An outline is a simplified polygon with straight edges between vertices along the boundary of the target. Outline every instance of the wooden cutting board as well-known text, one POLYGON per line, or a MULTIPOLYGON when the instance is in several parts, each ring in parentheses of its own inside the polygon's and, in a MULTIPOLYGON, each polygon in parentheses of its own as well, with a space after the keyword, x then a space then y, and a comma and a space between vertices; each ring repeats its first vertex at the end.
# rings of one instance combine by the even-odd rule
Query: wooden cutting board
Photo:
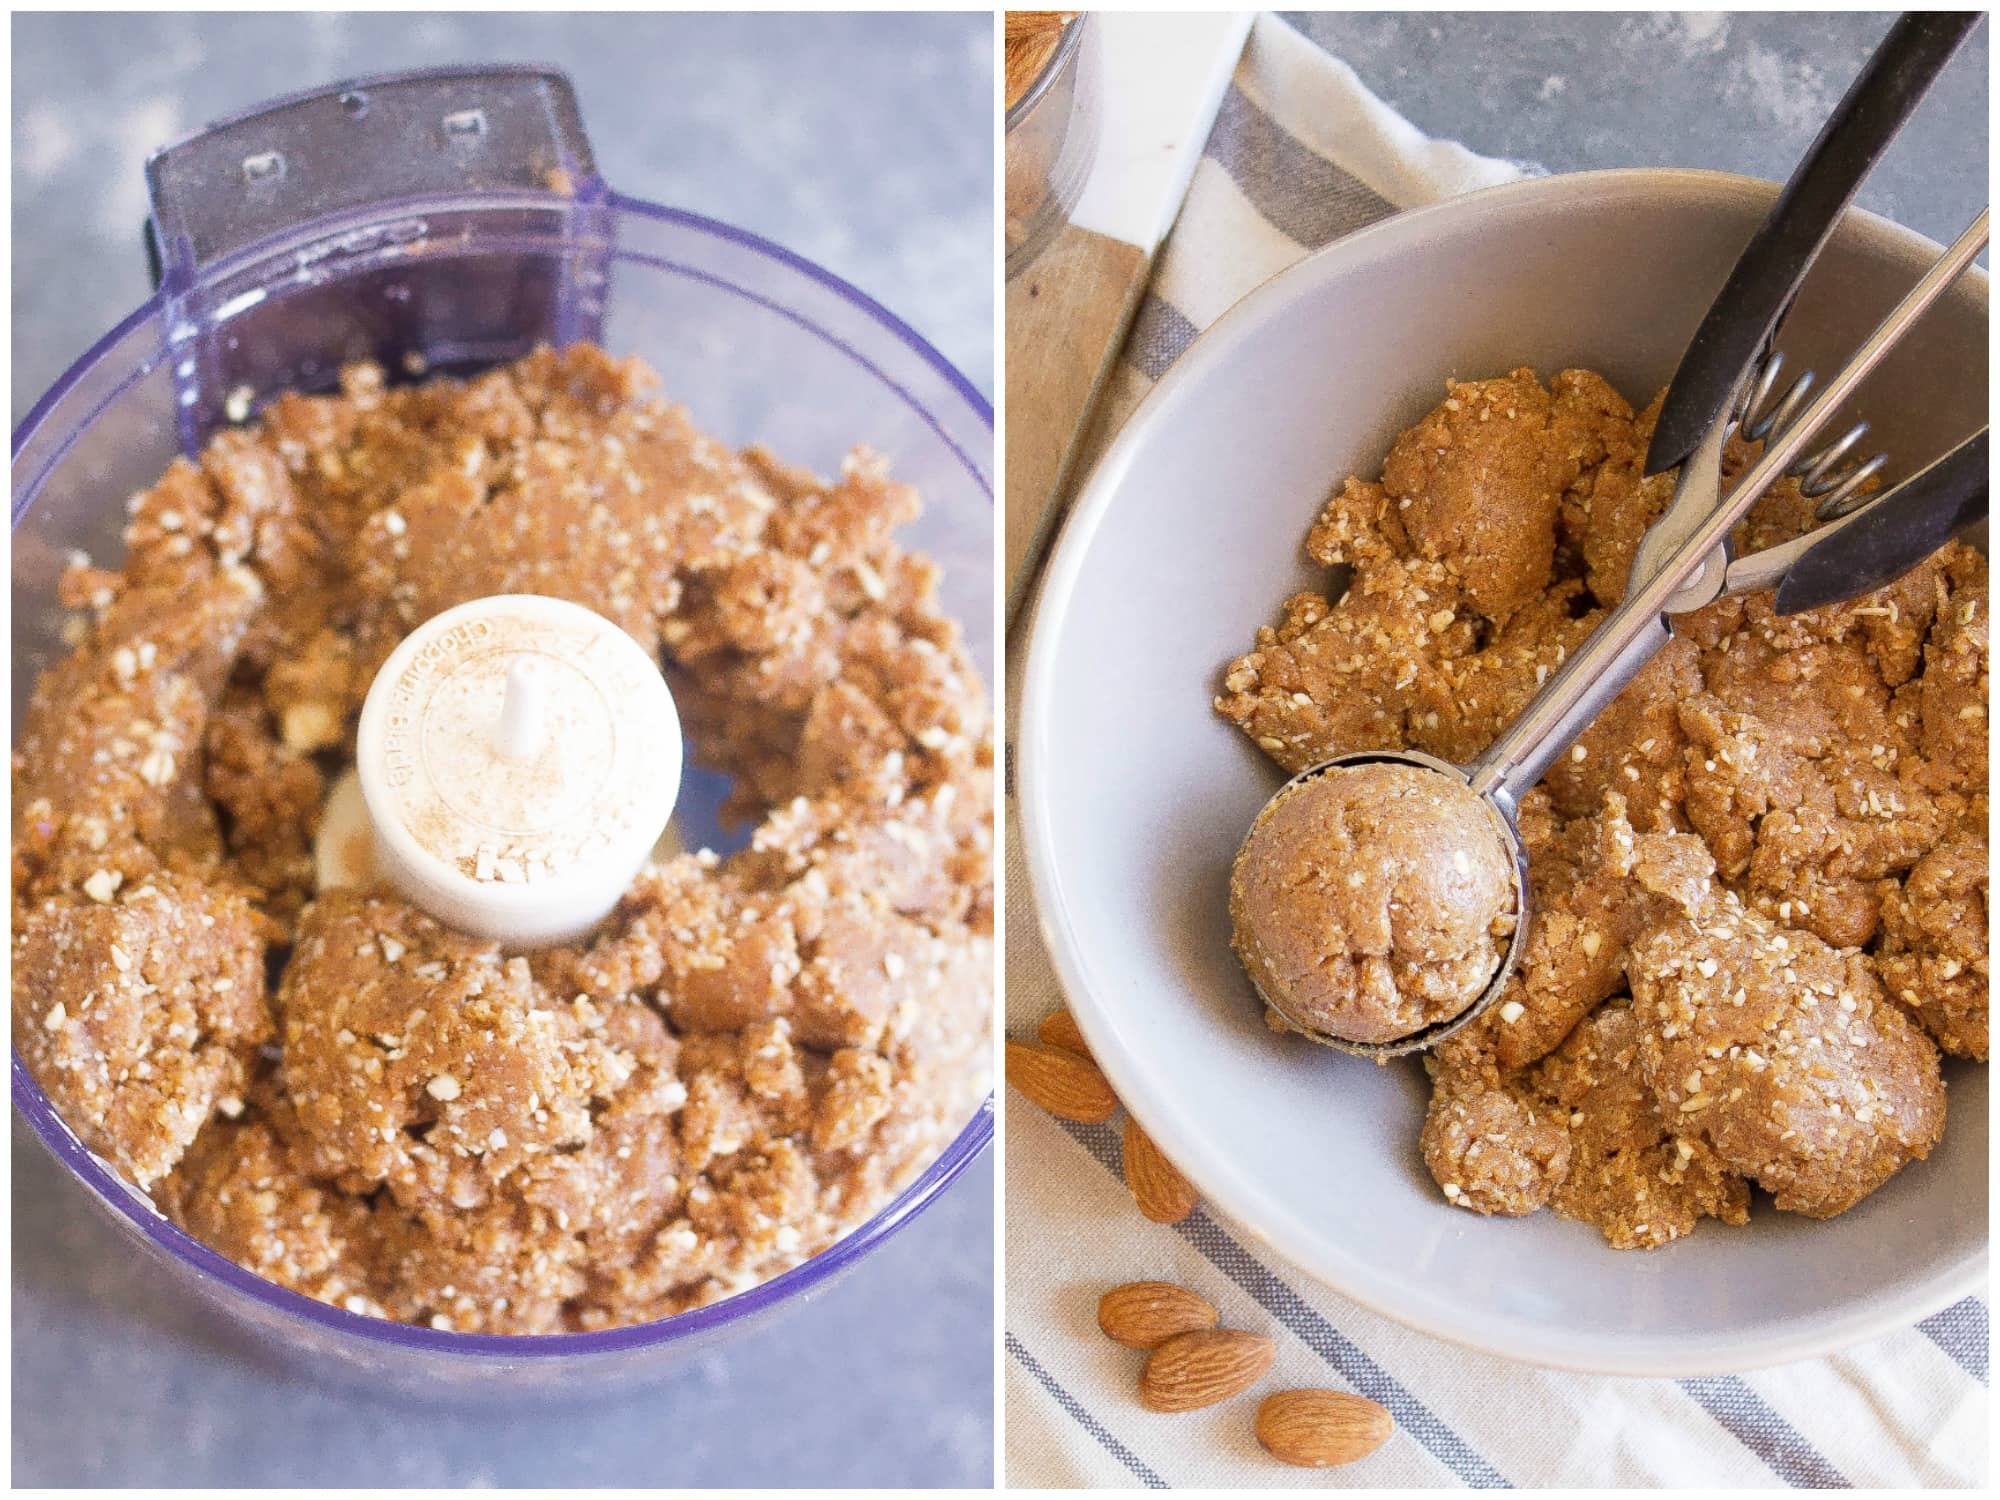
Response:
POLYGON ((1152 262, 1180 207, 1253 19, 1249 14, 1137 14, 1100 12, 1102 132, 1093 170, 1068 224, 1036 259, 1007 283, 1005 303, 1005 545, 1007 618, 1010 625, 1064 509, 1079 441, 1149 279, 1152 262))

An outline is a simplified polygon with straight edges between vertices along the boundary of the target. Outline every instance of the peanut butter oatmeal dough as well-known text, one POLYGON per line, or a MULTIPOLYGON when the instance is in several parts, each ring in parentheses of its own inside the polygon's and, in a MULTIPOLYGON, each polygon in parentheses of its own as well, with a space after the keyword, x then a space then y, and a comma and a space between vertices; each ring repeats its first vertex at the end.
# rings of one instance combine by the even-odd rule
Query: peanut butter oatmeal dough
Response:
POLYGON ((1749 1186, 1703 1139, 1676 1132, 1660 1109, 1640 1067, 1640 1027, 1629 1004, 1610 1003, 1595 1010, 1571 1032, 1559 1050, 1534 1073, 1534 1088, 1556 1119, 1566 1124, 1571 1153, 1569 1169, 1552 1191, 1551 1202, 1557 1214, 1597 1226, 1615 1249, 1653 1248, 1689 1233, 1704 1216, 1738 1226, 1748 1221, 1749 1186))
POLYGON ((1880 977, 1891 996, 1908 1006, 1945 1053, 1984 1060, 1988 1057, 1988 997, 1990 989, 1988 886, 1990 858, 1983 811, 1977 821, 1918 860, 1901 886, 1891 883, 1883 901, 1884 931, 1877 958, 1880 977))
POLYGON ((1262 811, 1240 850, 1231 875, 1231 908, 1236 950, 1264 994, 1280 1000, 1291 1018, 1318 1031, 1363 1043, 1392 1041, 1459 1015, 1483 992, 1502 960, 1517 917, 1511 858, 1480 799, 1448 777, 1406 765, 1364 763, 1334 767, 1285 790, 1262 811))
POLYGON ((1943 1132, 1945 1106, 1938 1051, 1907 1013, 1887 999, 1866 954, 1835 949, 1805 930, 1785 929, 1744 906, 1736 894, 1710 885, 1681 914, 1652 928, 1627 957, 1638 1029, 1639 1072, 1679 1134, 1711 1146, 1723 1163, 1774 1193, 1778 1207, 1825 1218, 1852 1207, 1907 1161, 1925 1156, 1943 1132))
POLYGON ((1492 1055, 1488 1017, 1484 1016, 1422 1057, 1434 1086, 1419 1143, 1425 1164, 1451 1203, 1485 1214, 1523 1215, 1541 1208, 1568 1173, 1573 1146, 1562 1116, 1534 1097, 1519 1077, 1503 1073, 1492 1055))
POLYGON ((238 1113, 256 1049, 272 1035, 265 999, 265 945, 270 932, 241 893, 186 876, 155 872, 125 885, 114 872, 89 877, 77 893, 51 891, 16 903, 13 960, 14 1044, 72 1129, 137 1185, 148 1188, 170 1171, 211 1115, 238 1113))
MULTIPOLYGON (((1871 597, 1780 618, 1767 594, 1720 602, 1676 621, 1675 637, 1524 799, 1519 823, 1530 860, 1530 921, 1520 965, 1498 1005, 1425 1058, 1434 1090, 1420 1146, 1448 1200, 1481 1213, 1557 1212, 1596 1225, 1617 1248, 1659 1246, 1707 1218, 1744 1223, 1752 1183, 1786 1209, 1823 1217, 1843 1211, 1937 1142, 1945 1119, 1938 1051, 1983 1060, 1987 1050, 1986 560, 1957 544, 1871 597)), ((1327 591, 1294 595, 1248 653, 1227 665, 1215 707, 1289 773, 1343 752, 1410 747, 1462 764, 1477 756, 1622 595, 1638 540, 1671 495, 1673 476, 1639 475, 1658 405, 1636 412, 1597 375, 1566 370, 1546 386, 1522 369, 1497 379, 1451 384, 1444 402, 1397 441, 1378 484, 1354 477, 1335 489, 1306 538, 1307 557, 1332 571, 1327 591)), ((1737 532, 1739 552, 1790 539, 1812 526, 1812 505, 1786 480, 1759 501, 1737 532)), ((1755 451, 1736 443, 1724 462, 1735 473, 1755 451)))
POLYGON ((652 394, 644 367, 583 347, 543 352, 470 380, 391 389, 373 366, 347 369, 339 396, 287 396, 134 499, 122 571, 76 565, 63 581, 81 643, 38 684, 14 753, 14 1032, 17 1049, 71 1127, 189 1231, 265 1277, 352 1310, 461 1330, 524 1333, 621 1326, 702 1305, 796 1265, 869 1217, 943 1149, 986 1092, 992 961, 992 750, 982 684, 936 599, 938 569, 893 542, 918 502, 862 452, 829 484, 761 453, 732 453, 652 394), (499 591, 555 594, 605 613, 664 661, 695 756, 735 774, 731 808, 759 825, 740 854, 684 856, 645 870, 614 914, 583 942, 518 958, 445 929, 385 890, 315 892, 311 838, 373 673, 409 628, 450 605, 499 591))

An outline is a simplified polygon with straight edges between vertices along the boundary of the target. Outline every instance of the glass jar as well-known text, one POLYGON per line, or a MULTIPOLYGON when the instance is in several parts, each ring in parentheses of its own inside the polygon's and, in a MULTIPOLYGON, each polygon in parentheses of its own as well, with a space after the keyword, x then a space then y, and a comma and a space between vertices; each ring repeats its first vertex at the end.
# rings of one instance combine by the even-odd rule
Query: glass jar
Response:
POLYGON ((1096 17, 1084 12, 1066 26, 1057 47, 1032 84, 1005 113, 1005 238, 1007 279, 1012 280, 1044 250, 1068 220, 1094 165, 1099 141, 1101 108, 1100 39, 1096 17))

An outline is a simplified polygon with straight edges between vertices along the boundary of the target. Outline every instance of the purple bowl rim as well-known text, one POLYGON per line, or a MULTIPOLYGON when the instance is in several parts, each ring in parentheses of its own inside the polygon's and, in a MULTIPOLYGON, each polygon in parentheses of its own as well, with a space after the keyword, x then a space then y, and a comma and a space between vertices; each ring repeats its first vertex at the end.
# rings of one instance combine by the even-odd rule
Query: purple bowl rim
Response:
POLYGON ((767 255, 824 286, 882 323, 937 373, 972 406, 990 432, 995 428, 992 403, 921 334, 867 293, 841 277, 776 242, 755 233, 700 214, 640 200, 607 189, 606 198, 613 206, 647 217, 695 228, 767 255))
MULTIPOLYGON (((712 231, 725 240, 766 255, 824 285, 849 302, 858 305, 922 358, 971 406, 991 435, 994 427, 991 405, 915 331, 857 288, 778 245, 753 234, 697 216, 608 193, 610 206, 665 221, 712 231)), ((992 479, 911 392, 841 336, 767 296, 708 271, 644 251, 622 249, 617 253, 627 261, 655 266, 724 289, 813 332, 863 368, 910 406, 963 466, 992 505, 994 499, 992 479)))
MULTIPOLYGON (((992 402, 915 329, 859 287, 771 239, 708 216, 632 198, 606 188, 603 199, 607 205, 645 217, 698 230, 770 258, 827 289, 878 322, 944 380, 968 404, 990 434, 996 429, 992 402)), ((10 452, 15 457, 57 404, 82 380, 83 372, 116 345, 163 313, 166 301, 159 290, 90 345, 31 406, 12 430, 10 452)), ((860 356, 831 332, 811 323, 813 330, 858 360, 860 356)), ((992 480, 974 464, 973 475, 993 502, 992 480)), ((922 408, 904 388, 869 368, 918 409, 922 408)), ((672 265, 644 252, 626 252, 636 259, 672 265)), ((10 520, 16 525, 26 512, 14 511, 10 520)), ((947 436, 947 444, 964 456, 947 436)))
MULTIPOLYGON (((11 1085, 13 1103, 46 1149, 104 1204, 162 1250, 211 1283, 217 1281, 276 1312, 323 1326, 333 1333, 434 1353, 516 1360, 626 1353, 719 1329, 769 1309, 826 1281, 909 1222, 983 1152, 993 1139, 995 1096, 989 1092, 965 1125, 921 1174, 873 1216, 817 1254, 767 1281, 711 1304, 650 1322, 595 1332, 518 1335, 449 1332, 348 1311, 283 1287, 225 1258, 134 1199, 138 1193, 75 1137, 14 1049, 11 1085)), ((777 261, 831 291, 890 331, 969 405, 990 434, 995 430, 992 404, 928 340, 866 293, 828 270, 763 236, 699 214, 645 202, 607 190, 604 199, 615 208, 704 232, 777 261)), ((13 431, 12 454, 18 457, 23 445, 98 358, 164 311, 164 299, 157 291, 81 354, 34 404, 13 431)), ((923 405, 880 371, 873 372, 920 412, 923 405)), ((972 474, 993 503, 992 481, 972 464, 972 474)), ((813 329, 859 360, 843 340, 814 324, 813 329)), ((10 530, 28 514, 25 507, 11 514, 10 530)), ((941 429, 938 434, 963 459, 967 457, 941 429)))
MULTIPOLYGON (((18 458, 26 442, 46 420, 55 407, 82 380, 82 372, 95 363, 115 346, 164 312, 164 300, 158 291, 89 346, 32 405, 12 432, 10 458, 18 458)), ((27 507, 23 497, 15 495, 10 504, 10 531, 26 517, 27 507)), ((55 462, 53 458, 35 478, 40 479, 55 462)), ((67 453, 69 444, 65 443, 61 452, 67 453)))

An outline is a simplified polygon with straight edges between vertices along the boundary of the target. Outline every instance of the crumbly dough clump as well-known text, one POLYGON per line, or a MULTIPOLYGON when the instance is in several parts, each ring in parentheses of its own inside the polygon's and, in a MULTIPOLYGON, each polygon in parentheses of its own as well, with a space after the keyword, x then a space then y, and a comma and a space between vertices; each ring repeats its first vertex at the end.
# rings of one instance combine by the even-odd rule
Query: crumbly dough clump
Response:
MULTIPOLYGON (((1482 1213, 1557 1212, 1595 1225, 1620 1249, 1664 1245, 1707 1217, 1744 1223, 1753 1183, 1785 1209, 1823 1217, 1846 1209, 1937 1142, 1945 1115, 1938 1053, 1983 1060, 1987 1051, 1987 561, 1955 543, 1873 596, 1781 617, 1768 594, 1724 600, 1675 621, 1674 637, 1523 799, 1519 820, 1530 863, 1529 924, 1521 962, 1496 1006, 1424 1059, 1434 1087, 1420 1145, 1428 1167, 1451 1203, 1482 1213)), ((1658 404, 1637 413, 1597 374, 1564 370, 1545 386, 1527 370, 1464 383, 1395 443, 1379 483, 1351 477, 1332 493, 1305 540, 1307 557, 1332 571, 1326 591, 1296 594, 1225 673, 1215 708, 1289 773, 1345 752, 1411 748, 1462 764, 1477 756, 1622 596, 1638 540, 1672 495, 1674 475, 1640 475, 1658 404)), ((1787 479, 1759 500, 1734 537, 1739 553, 1777 544, 1811 529, 1813 504, 1787 479)), ((1724 460, 1733 475, 1755 451, 1737 442, 1724 460)))
POLYGON ((352 1310, 469 1332, 530 1333, 622 1326, 700 1306, 795 1266, 874 1214, 959 1131, 988 1088, 992 953, 992 747, 983 686, 937 596, 939 569, 893 540, 919 505, 874 456, 857 451, 831 481, 713 440, 655 394, 644 366, 583 346, 539 353, 472 379, 393 388, 373 365, 345 369, 338 395, 286 395, 133 499, 121 570, 76 562, 61 582, 76 648, 38 680, 14 753, 14 1038, 21 1057, 78 1135, 194 1235, 262 1276, 352 1310), (387 890, 317 892, 311 838, 376 667, 414 625, 457 602, 506 591, 562 596, 604 613, 664 662, 695 758, 734 775, 730 811, 757 824, 740 853, 688 855, 644 870, 615 913, 584 941, 520 958, 444 929, 387 890))
POLYGON ((1868 959, 1859 952, 1837 950, 1807 930, 1785 929, 1711 883, 1679 892, 1680 913, 1653 926, 1628 955, 1639 1068, 1660 1113, 1684 1140, 1706 1144, 1722 1163, 1772 1192, 1778 1206, 1825 1219, 1852 1207, 1909 1160, 1923 1158, 1943 1133, 1945 1101, 1938 1051, 1907 1012, 1888 1000, 1868 959))
POLYGON ((1451 777, 1412 766, 1384 762, 1334 767, 1284 790, 1259 814, 1231 871, 1231 905, 1235 947, 1255 982, 1296 1022, 1352 1042, 1390 1042, 1459 1015, 1483 992, 1501 962, 1517 917, 1511 857, 1481 799, 1451 777))

